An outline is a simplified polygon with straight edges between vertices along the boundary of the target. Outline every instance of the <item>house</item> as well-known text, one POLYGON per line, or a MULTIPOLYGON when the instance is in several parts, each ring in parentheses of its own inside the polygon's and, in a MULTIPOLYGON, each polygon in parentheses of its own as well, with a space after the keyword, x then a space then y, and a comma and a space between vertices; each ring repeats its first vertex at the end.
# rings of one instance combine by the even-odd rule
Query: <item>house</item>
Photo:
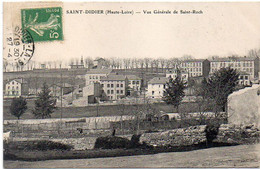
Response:
POLYGON ((183 69, 179 69, 179 72, 178 71, 177 69, 168 69, 166 72, 166 76, 167 78, 171 78, 175 79, 178 75, 178 73, 179 73, 181 78, 184 82, 188 82, 189 74, 189 72, 188 72, 183 69))
POLYGON ((102 58, 97 58, 99 59, 95 59, 93 62, 93 69, 101 69, 108 68, 107 61, 106 60, 102 58))
POLYGON ((56 83, 58 84, 54 84, 49 87, 49 88, 51 92, 52 96, 59 97, 62 95, 60 94, 65 95, 71 93, 74 89, 75 87, 72 85, 68 83, 56 83))
POLYGON ((210 64, 209 60, 205 59, 189 59, 191 60, 186 60, 182 61, 181 65, 180 63, 180 68, 184 69, 187 73, 188 71, 189 77, 203 76, 205 77, 209 75, 210 69, 210 64))
POLYGON ((130 93, 136 91, 136 92, 140 92, 141 90, 142 83, 141 85, 142 80, 141 78, 135 75, 126 75, 126 76, 128 80, 128 85, 130 93))
POLYGON ((122 75, 111 74, 111 75, 101 77, 100 80, 101 85, 106 96, 108 100, 117 100, 126 96, 126 90, 128 85, 128 81, 127 77, 126 77, 122 75))
POLYGON ((70 67, 72 69, 85 69, 83 58, 84 57, 81 57, 80 64, 71 64, 70 67))
POLYGON ((210 74, 212 74, 216 71, 222 68, 230 67, 240 72, 242 71, 247 73, 250 75, 250 79, 249 80, 253 81, 258 78, 259 66, 259 58, 252 57, 248 57, 244 56, 245 57, 233 57, 219 58, 215 58, 213 57, 210 61, 210 74))
POLYGON ((239 73, 239 79, 238 84, 244 86, 250 86, 251 84, 250 78, 250 74, 246 72, 242 72, 244 71, 240 72, 239 73))
POLYGON ((101 96, 102 92, 102 88, 100 83, 92 83, 88 85, 86 85, 83 89, 83 98, 86 98, 88 102, 89 103, 96 103, 99 99, 101 96))
POLYGON ((102 77, 106 77, 107 76, 112 72, 112 69, 90 69, 90 70, 86 72, 85 77, 86 81, 86 85, 92 84, 93 83, 100 82, 100 78, 102 77))
POLYGON ((10 98, 22 96, 27 95, 29 94, 29 90, 27 81, 26 81, 22 78, 16 78, 18 79, 14 79, 6 81, 5 85, 5 89, 4 96, 6 98, 10 98))
POLYGON ((151 98, 162 98, 163 96, 164 91, 165 89, 165 85, 167 81, 168 83, 169 78, 165 77, 155 77, 148 82, 148 87, 147 96, 151 98))

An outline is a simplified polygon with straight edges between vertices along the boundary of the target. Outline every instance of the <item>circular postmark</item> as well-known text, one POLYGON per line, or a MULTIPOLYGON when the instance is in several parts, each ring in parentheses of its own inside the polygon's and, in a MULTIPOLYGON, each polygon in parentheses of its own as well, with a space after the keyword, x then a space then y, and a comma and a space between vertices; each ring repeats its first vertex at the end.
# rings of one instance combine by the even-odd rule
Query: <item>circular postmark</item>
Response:
POLYGON ((33 55, 35 47, 34 45, 34 41, 30 33, 26 30, 24 30, 16 26, 13 32, 5 39, 6 41, 5 49, 6 51, 4 57, 4 61, 8 62, 9 63, 14 63, 18 65, 18 66, 22 66, 29 62, 33 55))

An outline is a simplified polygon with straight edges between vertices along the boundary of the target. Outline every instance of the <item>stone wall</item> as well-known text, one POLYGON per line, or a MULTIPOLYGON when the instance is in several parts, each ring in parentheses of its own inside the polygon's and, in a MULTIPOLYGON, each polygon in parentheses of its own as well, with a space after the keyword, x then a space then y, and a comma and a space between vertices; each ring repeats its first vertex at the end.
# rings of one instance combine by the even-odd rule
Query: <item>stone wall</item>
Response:
POLYGON ((205 131, 206 125, 202 125, 198 126, 191 126, 193 127, 175 129, 162 132, 149 133, 145 133, 141 135, 140 139, 140 143, 144 143, 144 142, 149 145, 158 146, 185 146, 197 144, 201 143, 206 141, 206 135, 204 131, 205 131))
POLYGON ((260 132, 258 128, 253 125, 241 126, 239 126, 231 124, 222 124, 219 129, 217 137, 214 141, 216 142, 229 143, 235 143, 239 144, 248 143, 252 143, 259 142, 260 132))
POLYGON ((260 85, 254 85, 251 87, 249 87, 235 92, 228 96, 228 122, 232 124, 239 125, 248 125, 253 124, 259 127, 260 127, 260 96, 258 92, 259 90, 260 92, 260 85))

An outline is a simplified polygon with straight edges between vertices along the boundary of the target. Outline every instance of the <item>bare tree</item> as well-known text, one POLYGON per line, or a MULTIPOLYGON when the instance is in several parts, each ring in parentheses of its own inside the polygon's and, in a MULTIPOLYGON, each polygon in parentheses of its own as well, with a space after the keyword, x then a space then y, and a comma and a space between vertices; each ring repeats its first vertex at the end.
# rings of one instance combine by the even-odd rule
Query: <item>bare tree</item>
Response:
POLYGON ((248 56, 251 57, 259 57, 260 55, 260 49, 251 49, 250 51, 249 49, 248 56))

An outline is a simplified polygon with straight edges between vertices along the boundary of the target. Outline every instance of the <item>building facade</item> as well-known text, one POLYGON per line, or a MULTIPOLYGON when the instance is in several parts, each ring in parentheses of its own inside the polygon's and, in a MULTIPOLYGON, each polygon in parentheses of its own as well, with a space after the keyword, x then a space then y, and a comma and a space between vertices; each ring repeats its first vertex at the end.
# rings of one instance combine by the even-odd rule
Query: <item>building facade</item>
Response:
POLYGON ((166 76, 167 78, 171 78, 175 79, 178 75, 178 72, 181 78, 184 82, 188 82, 189 74, 188 72, 182 69, 179 70, 179 73, 177 69, 168 69, 166 72, 166 76))
POLYGON ((155 77, 149 81, 148 84, 147 97, 152 98, 162 98, 163 96, 166 85, 166 82, 170 79, 166 77, 155 77))
POLYGON ((254 81, 252 80, 257 80, 258 76, 259 68, 259 58, 250 57, 246 57, 236 57, 218 58, 212 58, 210 61, 210 74, 212 74, 216 71, 222 68, 230 67, 237 70, 238 72, 242 72, 242 71, 247 73, 250 75, 250 79, 248 80, 254 81))
POLYGON ((95 59, 93 62, 93 68, 96 69, 101 69, 108 68, 107 61, 106 60, 102 58, 97 58, 99 59, 95 59))
POLYGON ((141 86, 142 86, 141 82, 142 82, 141 78, 135 75, 126 75, 126 76, 128 80, 128 86, 130 90, 137 91, 141 91, 141 86))
POLYGON ((112 69, 92 69, 88 71, 85 76, 86 81, 86 85, 87 85, 99 82, 100 84, 100 81, 101 77, 105 77, 109 75, 112 71, 112 69))
POLYGON ((24 79, 20 78, 16 79, 14 79, 7 81, 5 85, 5 89, 4 96, 7 97, 11 97, 9 98, 22 96, 24 95, 28 95, 29 91, 28 85, 26 81, 24 79))
POLYGON ((179 67, 183 69, 184 71, 188 72, 190 78, 191 77, 203 76, 205 77, 209 75, 210 69, 210 64, 209 60, 205 59, 194 59, 190 60, 185 60, 180 63, 179 67))
POLYGON ((104 92, 108 100, 117 100, 126 96, 126 91, 128 84, 128 80, 125 76, 121 75, 109 75, 105 77, 101 77, 100 82, 104 92))

